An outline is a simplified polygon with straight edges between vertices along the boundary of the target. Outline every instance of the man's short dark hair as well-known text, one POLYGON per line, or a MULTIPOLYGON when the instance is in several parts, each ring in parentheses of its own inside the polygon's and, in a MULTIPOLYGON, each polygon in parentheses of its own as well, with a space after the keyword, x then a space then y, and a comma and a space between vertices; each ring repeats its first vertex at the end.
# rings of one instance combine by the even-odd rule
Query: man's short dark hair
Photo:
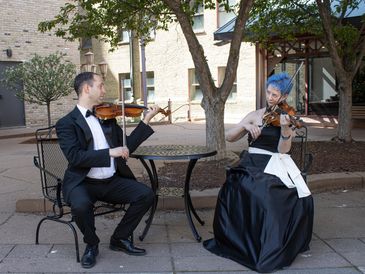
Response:
POLYGON ((84 84, 88 84, 89 86, 93 86, 94 75, 98 75, 96 73, 92 72, 82 72, 75 77, 74 84, 74 88, 76 92, 77 96, 79 96, 82 90, 82 88, 84 84))

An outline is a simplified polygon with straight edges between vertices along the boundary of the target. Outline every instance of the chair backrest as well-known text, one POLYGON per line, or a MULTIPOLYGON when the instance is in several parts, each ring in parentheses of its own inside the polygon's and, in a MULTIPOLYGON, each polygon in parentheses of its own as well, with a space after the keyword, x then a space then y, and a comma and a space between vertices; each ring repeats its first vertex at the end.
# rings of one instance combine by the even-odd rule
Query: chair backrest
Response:
POLYGON ((312 159, 311 155, 308 153, 307 148, 307 137, 308 131, 306 126, 304 126, 296 130, 296 134, 294 138, 293 139, 292 146, 290 152, 290 154, 292 158, 298 167, 302 172, 303 177, 305 177, 308 169, 311 163, 312 159))
POLYGON ((40 174, 42 185, 42 190, 44 197, 54 202, 58 201, 57 200, 57 189, 59 180, 62 180, 65 171, 67 167, 68 163, 58 143, 56 136, 54 125, 53 127, 39 129, 36 131, 36 135, 38 158, 39 164, 42 169, 40 169, 40 174), (57 178, 49 174, 51 173, 57 177, 57 178))
MULTIPOLYGON (((54 126, 36 130, 37 152, 38 152, 36 165, 40 167, 40 174, 42 186, 42 190, 44 197, 51 201, 60 208, 68 205, 63 198, 61 189, 63 177, 68 165, 68 162, 59 145, 54 126)), ((100 201, 97 201, 94 205, 94 215, 102 215, 123 210, 124 210, 125 206, 124 204, 112 204, 100 201)))

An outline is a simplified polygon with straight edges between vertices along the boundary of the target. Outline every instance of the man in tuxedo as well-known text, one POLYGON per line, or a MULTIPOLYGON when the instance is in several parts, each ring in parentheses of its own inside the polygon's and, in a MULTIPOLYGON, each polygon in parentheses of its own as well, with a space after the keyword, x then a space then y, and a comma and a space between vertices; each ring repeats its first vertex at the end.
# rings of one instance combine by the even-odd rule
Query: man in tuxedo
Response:
POLYGON ((106 120, 101 123, 92 113, 93 106, 100 104, 105 94, 104 82, 100 75, 90 72, 83 72, 76 76, 74 83, 74 87, 78 97, 77 106, 68 114, 55 124, 60 146, 69 163, 64 176, 63 187, 63 193, 65 201, 70 204, 72 213, 79 228, 83 234, 83 239, 86 244, 86 248, 81 261, 82 268, 90 268, 95 265, 98 252, 99 239, 96 233, 93 211, 93 205, 98 200, 114 203, 129 204, 128 209, 110 239, 110 249, 117 251, 122 251, 130 255, 145 255, 146 251, 133 245, 129 238, 141 220, 152 204, 154 199, 154 192, 144 184, 137 182, 132 172, 127 165, 126 161, 131 153, 154 132, 148 124, 151 119, 159 112, 159 106, 152 106, 142 120, 126 139, 127 144, 123 144, 123 132, 114 119, 106 120))

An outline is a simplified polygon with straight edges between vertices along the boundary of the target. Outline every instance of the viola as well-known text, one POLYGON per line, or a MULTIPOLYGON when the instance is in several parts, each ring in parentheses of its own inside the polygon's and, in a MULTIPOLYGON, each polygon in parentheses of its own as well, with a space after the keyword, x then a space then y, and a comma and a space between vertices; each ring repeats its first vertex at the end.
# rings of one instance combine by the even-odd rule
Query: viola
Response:
POLYGON ((288 105, 286 101, 281 101, 281 102, 274 106, 271 111, 265 112, 265 113, 263 117, 263 126, 271 125, 276 126, 280 126, 280 115, 283 114, 288 114, 290 121, 291 125, 295 127, 296 128, 300 128, 304 125, 303 124, 299 117, 296 116, 296 112, 294 108, 288 105))
MULTIPOLYGON (((135 104, 129 104, 125 103, 124 106, 124 114, 122 105, 109 103, 103 103, 93 107, 93 112, 97 118, 98 118, 102 120, 106 120, 115 118, 119 116, 132 117, 137 117, 141 115, 144 110, 148 109, 147 107, 135 104)), ((163 115, 167 116, 171 114, 170 110, 165 111, 164 109, 159 109, 159 113, 163 114, 163 115)))

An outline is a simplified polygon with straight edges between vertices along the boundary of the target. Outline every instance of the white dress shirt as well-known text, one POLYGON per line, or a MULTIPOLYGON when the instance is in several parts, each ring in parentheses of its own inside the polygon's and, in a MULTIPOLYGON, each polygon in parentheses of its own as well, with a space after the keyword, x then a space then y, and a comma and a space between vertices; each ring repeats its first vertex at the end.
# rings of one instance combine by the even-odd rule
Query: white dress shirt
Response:
MULTIPOLYGON (((86 116, 87 109, 79 105, 76 105, 82 114, 86 121, 91 131, 93 138, 94 146, 94 150, 99 150, 103 149, 110 148, 100 124, 98 119, 95 116, 91 115, 87 117, 86 116)), ((109 167, 97 167, 91 168, 86 177, 97 179, 104 179, 109 178, 113 176, 115 172, 115 166, 113 156, 110 160, 111 164, 109 167)))

